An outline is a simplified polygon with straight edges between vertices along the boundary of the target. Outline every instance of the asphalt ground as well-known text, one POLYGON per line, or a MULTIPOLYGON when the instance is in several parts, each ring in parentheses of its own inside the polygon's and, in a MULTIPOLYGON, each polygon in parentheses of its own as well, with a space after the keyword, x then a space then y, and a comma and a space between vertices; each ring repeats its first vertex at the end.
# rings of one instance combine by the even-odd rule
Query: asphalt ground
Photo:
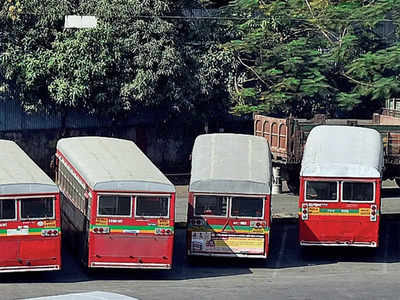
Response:
MULTIPOLYGON (((271 226, 270 251, 267 260, 229 258, 197 258, 190 261, 186 255, 186 230, 180 226, 176 231, 173 270, 114 270, 106 269, 87 272, 73 255, 67 245, 63 243, 63 262, 62 271, 0 274, 0 299, 4 300, 98 291, 111 292, 142 299, 230 299, 387 299, 400 299, 400 189, 392 182, 385 182, 382 195, 383 201, 379 248, 318 247, 301 249, 298 243, 298 228, 296 220, 297 216, 297 196, 286 192, 272 197, 273 222, 271 226)), ((187 186, 179 185, 177 189, 177 219, 179 224, 185 224, 187 204, 187 186)))
POLYGON ((312 299, 399 299, 400 291, 400 219, 384 218, 381 223, 380 246, 376 251, 369 248, 325 247, 308 248, 305 252, 301 250, 298 244, 298 231, 297 224, 278 222, 272 224, 270 250, 268 260, 256 259, 247 259, 197 258, 189 261, 185 253, 185 240, 186 230, 180 228, 176 231, 174 251, 174 262, 172 270, 97 270, 90 273, 84 270, 68 248, 63 247, 63 267, 61 271, 53 272, 22 273, 0 274, 0 299, 4 300, 98 291, 110 292, 142 299, 161 299, 165 300, 188 299, 312 299))

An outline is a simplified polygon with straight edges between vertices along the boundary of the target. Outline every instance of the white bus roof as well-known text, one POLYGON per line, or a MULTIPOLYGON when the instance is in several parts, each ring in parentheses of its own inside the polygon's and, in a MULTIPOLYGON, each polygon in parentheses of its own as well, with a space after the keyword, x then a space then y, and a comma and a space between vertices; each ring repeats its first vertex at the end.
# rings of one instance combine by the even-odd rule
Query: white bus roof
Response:
POLYGON ((194 143, 192 154, 192 165, 189 192, 222 193, 259 194, 270 194, 271 180, 271 159, 270 152, 267 140, 263 138, 249 135, 235 134, 205 134, 197 137, 194 143))
POLYGON ((304 151, 300 176, 360 178, 380 178, 383 170, 383 148, 381 136, 376 130, 366 128, 347 126, 329 126, 321 125, 312 129, 307 139, 304 151))
POLYGON ((98 137, 73 137, 59 140, 57 144, 57 150, 61 152, 89 185, 95 190, 112 191, 136 191, 159 192, 175 192, 175 187, 132 141, 114 138, 98 137))
POLYGON ((39 168, 35 163, 15 142, 6 140, 0 140, 0 195, 18 195, 29 194, 52 193, 58 193, 59 191, 57 186, 44 171, 39 168))

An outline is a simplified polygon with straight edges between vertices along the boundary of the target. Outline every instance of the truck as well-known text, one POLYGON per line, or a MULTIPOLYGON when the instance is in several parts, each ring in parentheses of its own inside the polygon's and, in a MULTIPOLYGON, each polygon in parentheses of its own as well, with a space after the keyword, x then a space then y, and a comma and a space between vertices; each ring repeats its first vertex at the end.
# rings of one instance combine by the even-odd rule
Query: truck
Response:
POLYGON ((384 148, 384 163, 383 180, 389 179, 394 180, 400 188, 400 99, 391 99, 386 101, 385 107, 381 113, 374 113, 372 119, 331 119, 323 114, 317 114, 311 119, 303 119, 292 117, 282 118, 267 116, 260 114, 253 114, 254 124, 254 135, 266 138, 269 143, 272 157, 273 173, 275 175, 274 184, 279 185, 281 180, 285 180, 289 191, 297 193, 299 188, 299 176, 304 147, 308 135, 312 128, 321 125, 340 125, 355 126, 376 129, 381 135, 384 148))

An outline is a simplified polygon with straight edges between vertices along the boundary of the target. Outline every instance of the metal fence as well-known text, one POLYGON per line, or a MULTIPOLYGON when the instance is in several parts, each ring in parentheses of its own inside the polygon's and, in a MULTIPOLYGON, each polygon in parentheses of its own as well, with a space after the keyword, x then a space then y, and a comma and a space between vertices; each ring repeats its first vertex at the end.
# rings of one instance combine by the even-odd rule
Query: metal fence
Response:
MULTIPOLYGON (((36 130, 43 129, 56 129, 65 128, 69 129, 88 128, 96 128, 109 127, 114 125, 111 119, 95 117, 82 111, 72 110, 67 111, 64 121, 61 113, 45 114, 47 113, 28 113, 24 111, 19 103, 6 97, 0 97, 0 131, 36 130)), ((119 121, 117 125, 124 126, 132 126, 150 123, 156 118, 158 118, 156 111, 155 113, 149 113, 139 116, 135 116, 119 121)))

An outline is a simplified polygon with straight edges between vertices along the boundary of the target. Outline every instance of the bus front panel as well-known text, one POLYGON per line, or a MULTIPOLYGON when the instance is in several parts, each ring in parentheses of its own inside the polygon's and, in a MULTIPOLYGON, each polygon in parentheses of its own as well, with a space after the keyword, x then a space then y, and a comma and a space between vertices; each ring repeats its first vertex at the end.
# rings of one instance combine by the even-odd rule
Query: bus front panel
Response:
POLYGON ((243 257, 266 258, 268 251, 268 247, 270 219, 270 196, 224 195, 196 195, 190 194, 189 203, 187 242, 188 251, 188 255, 243 257))
POLYGON ((168 269, 172 267, 172 259, 174 235, 174 194, 167 195, 147 194, 98 194, 97 206, 94 210, 93 217, 90 227, 89 252, 89 267, 126 268, 153 268, 168 269))
POLYGON ((380 196, 380 180, 338 178, 330 179, 306 178, 302 178, 299 205, 299 240, 301 245, 363 246, 368 247, 377 247, 379 242, 380 196))
POLYGON ((0 253, 0 272, 34 271, 41 270, 58 270, 61 266, 61 239, 59 205, 59 194, 51 197, 47 196, 24 196, 0 200, 0 247, 2 250, 0 253))

